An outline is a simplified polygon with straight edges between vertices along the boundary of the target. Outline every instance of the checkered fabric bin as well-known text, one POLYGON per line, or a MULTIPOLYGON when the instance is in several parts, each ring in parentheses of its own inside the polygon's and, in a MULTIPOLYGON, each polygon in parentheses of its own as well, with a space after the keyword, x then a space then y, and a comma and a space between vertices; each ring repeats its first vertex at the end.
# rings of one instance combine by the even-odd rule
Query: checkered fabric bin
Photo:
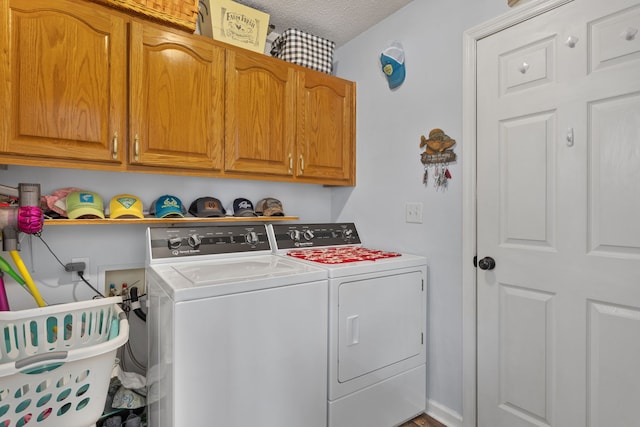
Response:
POLYGON ((312 69, 330 74, 332 73, 333 60, 332 61, 335 42, 291 28, 286 30, 272 42, 271 55, 277 58, 312 69))

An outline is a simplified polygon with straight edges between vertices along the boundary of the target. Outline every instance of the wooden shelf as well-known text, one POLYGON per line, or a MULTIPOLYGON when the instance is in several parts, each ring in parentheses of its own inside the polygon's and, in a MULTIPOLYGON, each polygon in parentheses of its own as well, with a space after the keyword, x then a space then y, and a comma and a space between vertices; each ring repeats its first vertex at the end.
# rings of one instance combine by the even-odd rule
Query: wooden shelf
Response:
POLYGON ((300 220, 297 216, 259 216, 257 217, 228 217, 206 218, 187 217, 183 218, 147 218, 141 219, 137 218, 103 219, 45 219, 44 226, 95 225, 111 225, 134 224, 171 224, 175 225, 198 224, 236 223, 257 222, 269 222, 292 221, 300 220))

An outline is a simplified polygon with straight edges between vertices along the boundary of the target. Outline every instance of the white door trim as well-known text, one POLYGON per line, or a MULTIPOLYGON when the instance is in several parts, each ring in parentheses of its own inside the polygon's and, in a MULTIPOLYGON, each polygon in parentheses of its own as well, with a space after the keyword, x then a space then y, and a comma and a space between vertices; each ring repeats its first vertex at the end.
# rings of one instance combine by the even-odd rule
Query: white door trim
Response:
POLYGON ((477 423, 476 386, 476 363, 477 359, 476 338, 476 269, 471 261, 476 254, 476 87, 476 48, 479 40, 538 15, 574 0, 540 0, 524 4, 485 23, 467 30, 463 35, 463 130, 462 163, 463 167, 462 232, 463 237, 462 248, 463 267, 462 271, 463 289, 463 427, 475 427, 477 423))

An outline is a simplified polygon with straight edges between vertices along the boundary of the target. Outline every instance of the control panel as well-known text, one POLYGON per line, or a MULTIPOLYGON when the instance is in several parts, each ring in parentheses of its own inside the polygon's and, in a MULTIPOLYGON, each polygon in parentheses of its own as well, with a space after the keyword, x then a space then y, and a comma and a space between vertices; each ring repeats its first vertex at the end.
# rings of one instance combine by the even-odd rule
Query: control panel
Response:
POLYGON ((291 249, 317 247, 349 245, 357 245, 361 243, 354 223, 323 223, 319 224, 271 224, 277 249, 291 249))
POLYGON ((176 227, 169 227, 149 228, 149 242, 152 259, 184 257, 203 255, 209 255, 252 252, 257 251, 271 251, 271 249, 265 225, 243 226, 234 225, 230 226, 220 225, 218 226, 176 227))

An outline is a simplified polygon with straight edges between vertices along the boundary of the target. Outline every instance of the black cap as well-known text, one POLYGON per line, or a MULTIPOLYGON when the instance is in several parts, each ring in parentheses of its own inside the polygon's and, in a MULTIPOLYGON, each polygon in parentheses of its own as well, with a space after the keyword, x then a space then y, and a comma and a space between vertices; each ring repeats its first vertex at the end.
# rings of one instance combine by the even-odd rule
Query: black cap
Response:
POLYGON ((236 198, 233 202, 233 216, 240 217, 250 217, 257 216, 254 210, 254 207, 251 201, 245 198, 236 198))
POLYGON ((189 208, 189 213, 197 217, 221 217, 225 215, 225 210, 222 205, 219 199, 212 197, 202 197, 197 199, 192 202, 189 208))

